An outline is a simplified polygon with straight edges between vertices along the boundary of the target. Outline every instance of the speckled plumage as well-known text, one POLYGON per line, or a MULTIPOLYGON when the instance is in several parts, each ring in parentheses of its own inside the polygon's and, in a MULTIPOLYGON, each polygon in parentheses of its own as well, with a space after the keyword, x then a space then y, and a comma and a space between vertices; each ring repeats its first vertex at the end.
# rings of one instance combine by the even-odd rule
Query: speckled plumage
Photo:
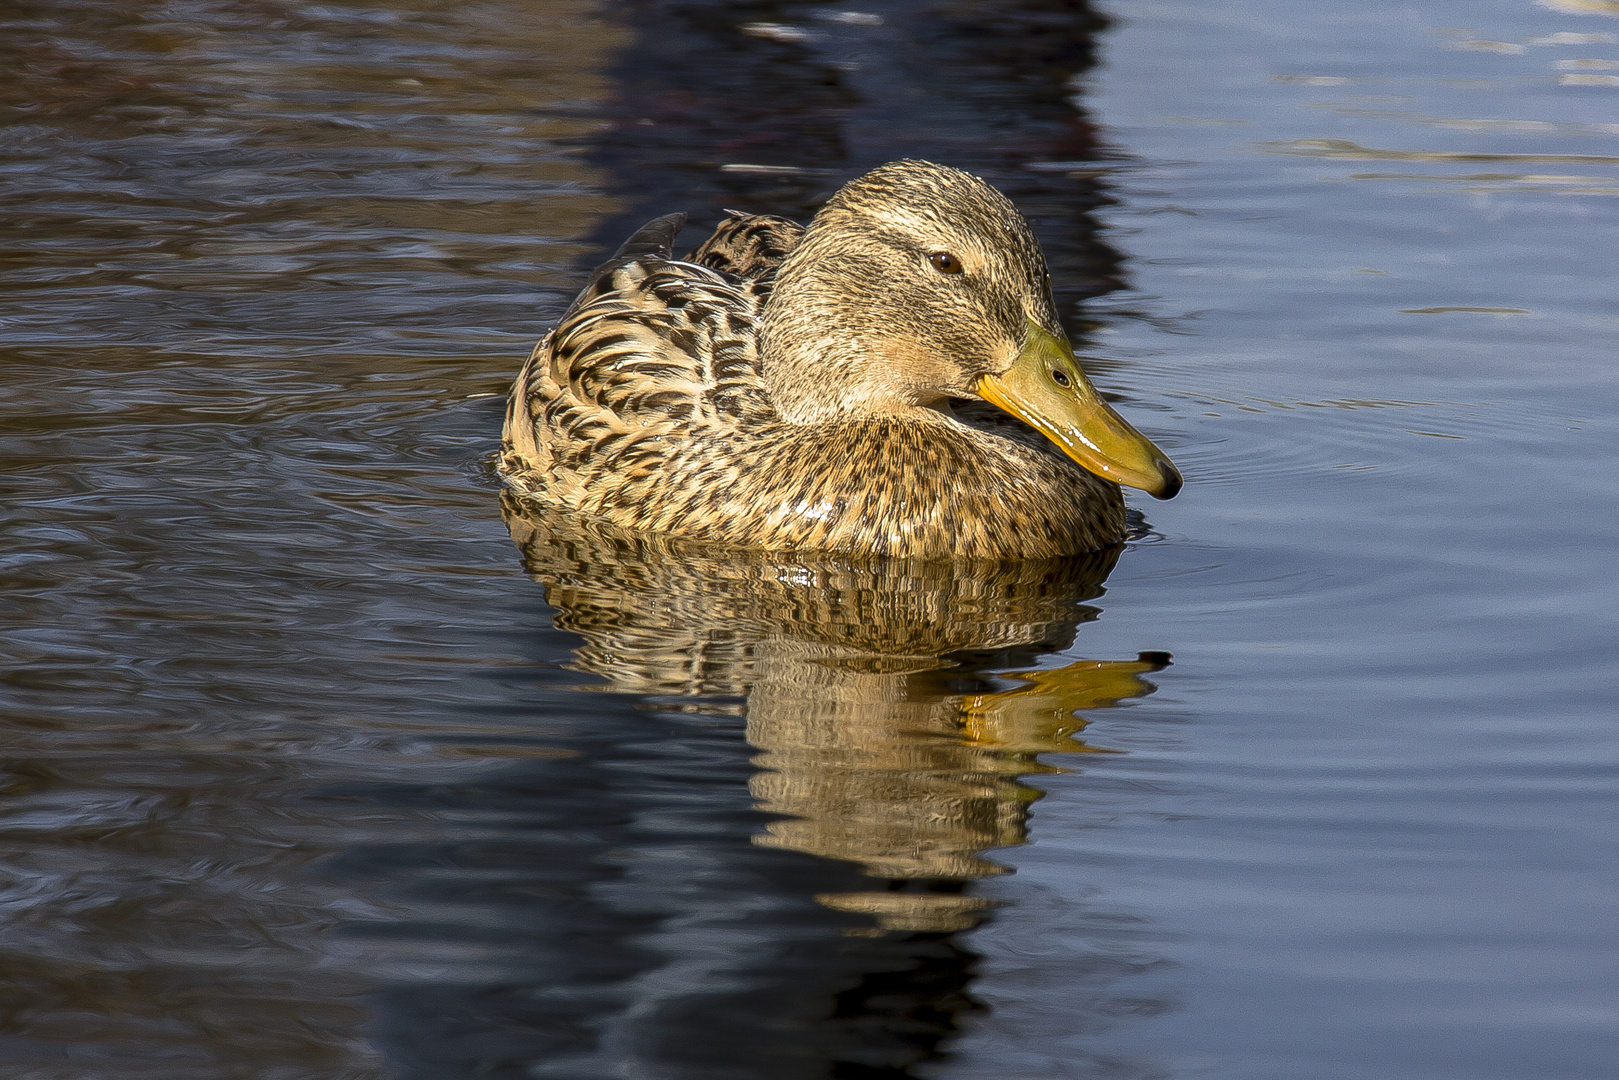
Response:
POLYGON ((974 395, 973 378, 1009 367, 1029 324, 1061 337, 1042 256, 1025 222, 1005 198, 975 177, 924 162, 898 162, 875 171, 839 191, 806 231, 784 219, 735 215, 684 261, 670 250, 684 219, 675 214, 644 226, 593 278, 553 332, 537 346, 513 387, 500 468, 516 493, 621 526, 752 548, 840 551, 909 556, 1038 557, 1079 553, 1123 540, 1126 520, 1119 487, 1075 464, 1044 436, 974 395), (949 249, 969 270, 948 280, 928 267, 929 252, 949 249))

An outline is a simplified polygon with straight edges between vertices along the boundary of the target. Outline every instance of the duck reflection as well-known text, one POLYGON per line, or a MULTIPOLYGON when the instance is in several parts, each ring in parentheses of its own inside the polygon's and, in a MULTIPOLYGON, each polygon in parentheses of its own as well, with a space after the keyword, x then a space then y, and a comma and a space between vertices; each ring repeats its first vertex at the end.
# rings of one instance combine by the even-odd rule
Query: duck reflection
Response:
POLYGON ((753 840, 758 845, 854 863, 873 881, 870 889, 818 893, 815 900, 831 909, 871 916, 873 931, 953 932, 974 926, 989 902, 967 894, 966 883, 1005 871, 982 852, 1025 842, 1029 805, 1041 795, 1018 778, 1059 768, 1039 761, 1042 753, 1105 753, 1077 738, 1087 722, 1077 714, 1152 692, 1144 676, 1169 662, 1161 653, 1114 661, 1084 659, 1060 668, 996 677, 988 669, 1023 665, 1072 643, 1076 626, 1098 614, 1081 602, 1098 596, 1118 553, 1110 550, 1081 558, 1029 562, 940 561, 708 550, 684 540, 639 535, 563 519, 506 494, 502 509, 530 574, 544 585, 559 626, 583 637, 574 666, 607 679, 611 691, 689 699, 688 709, 745 714, 747 742, 758 751, 750 787, 759 808, 777 816, 753 840))

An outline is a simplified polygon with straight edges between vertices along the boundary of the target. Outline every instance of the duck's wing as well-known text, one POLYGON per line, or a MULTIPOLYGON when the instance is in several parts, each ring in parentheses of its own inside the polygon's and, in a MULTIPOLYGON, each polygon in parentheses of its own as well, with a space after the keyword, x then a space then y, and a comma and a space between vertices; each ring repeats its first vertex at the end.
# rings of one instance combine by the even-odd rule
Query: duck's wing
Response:
POLYGON ((684 215, 669 215, 644 225, 591 279, 555 329, 535 349, 513 387, 503 438, 502 469, 515 487, 566 502, 587 501, 592 493, 654 481, 665 459, 691 438, 722 438, 769 421, 774 415, 759 375, 756 326, 777 264, 802 230, 784 219, 732 217, 686 261, 672 258, 672 243, 684 223, 684 215), (725 271, 717 263, 749 271, 745 274, 725 271))

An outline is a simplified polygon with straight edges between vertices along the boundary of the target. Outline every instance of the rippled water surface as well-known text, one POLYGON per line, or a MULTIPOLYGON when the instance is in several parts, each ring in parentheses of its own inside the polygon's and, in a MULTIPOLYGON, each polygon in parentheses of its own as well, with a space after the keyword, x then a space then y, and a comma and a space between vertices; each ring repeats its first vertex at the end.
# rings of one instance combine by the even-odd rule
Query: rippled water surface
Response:
POLYGON ((816 4, 654 0, 314 5, 270 0, 14 3, 0 11, 0 733, 0 1073, 21 1078, 1077 1078, 1580 1080, 1613 1076, 1619 984, 1613 550, 1619 305, 1619 7, 1601 0, 1282 4, 1276 0, 1035 0, 816 4), (587 529, 503 499, 486 467, 514 370, 602 252, 647 217, 682 208, 706 226, 726 207, 807 216, 843 178, 907 154, 977 170, 1024 207, 1046 246, 1069 327, 1096 378, 1185 471, 1189 485, 1123 551, 1053 563, 975 565, 731 555, 587 529))

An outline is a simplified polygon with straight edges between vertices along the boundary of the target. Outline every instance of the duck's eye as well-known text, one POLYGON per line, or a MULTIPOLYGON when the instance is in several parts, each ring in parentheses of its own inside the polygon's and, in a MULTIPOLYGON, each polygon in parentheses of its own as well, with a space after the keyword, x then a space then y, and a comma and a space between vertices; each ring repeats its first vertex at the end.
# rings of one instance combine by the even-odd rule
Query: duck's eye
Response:
POLYGON ((960 274, 963 270, 963 266, 959 259, 950 252, 935 252, 929 256, 930 263, 939 271, 946 274, 960 274))
POLYGON ((1071 387, 1071 381, 1068 375, 1059 369, 1052 369, 1050 373, 1053 380, 1061 387, 1065 389, 1071 387))

